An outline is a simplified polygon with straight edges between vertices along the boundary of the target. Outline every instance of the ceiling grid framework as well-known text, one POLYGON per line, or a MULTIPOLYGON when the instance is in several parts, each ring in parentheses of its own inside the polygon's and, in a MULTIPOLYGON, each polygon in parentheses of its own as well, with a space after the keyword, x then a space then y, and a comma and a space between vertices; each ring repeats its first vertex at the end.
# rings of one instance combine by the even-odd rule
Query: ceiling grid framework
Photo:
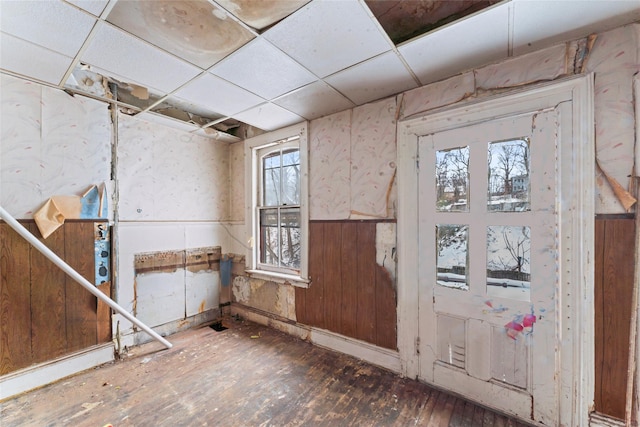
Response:
POLYGON ((144 1, 109 0, 1 0, 0 5, 0 71, 70 91, 118 103, 126 113, 226 141, 240 140, 233 130, 243 123, 267 131, 305 120, 310 120, 400 93, 496 61, 540 49, 553 44, 640 20, 640 2, 629 0, 408 0, 166 0, 144 1))

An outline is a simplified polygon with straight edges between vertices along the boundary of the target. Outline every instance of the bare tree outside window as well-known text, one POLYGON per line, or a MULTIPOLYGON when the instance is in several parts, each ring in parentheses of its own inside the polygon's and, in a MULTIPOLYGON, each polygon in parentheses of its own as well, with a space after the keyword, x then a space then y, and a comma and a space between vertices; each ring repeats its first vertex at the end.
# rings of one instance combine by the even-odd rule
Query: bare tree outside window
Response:
POLYGON ((505 212, 524 211, 530 210, 530 186, 529 182, 530 168, 529 138, 521 138, 507 141, 492 142, 488 144, 488 210, 505 212))
POLYGON ((487 277, 488 293, 497 296, 523 300, 529 300, 530 287, 531 243, 530 228, 526 226, 487 226, 487 277))
POLYGON ((262 179, 261 204, 258 208, 260 217, 260 263, 271 267, 299 270, 301 262, 300 198, 300 152, 296 147, 287 149, 275 149, 262 157, 262 179))
POLYGON ((452 149, 439 151, 436 152, 436 190, 437 194, 436 211, 460 211, 469 212, 468 202, 469 196, 468 192, 469 184, 469 147, 460 147, 452 149))
POLYGON ((464 225, 438 224, 436 228, 437 271, 437 283, 442 286, 465 290, 469 290, 468 281, 468 235, 469 225, 464 225))

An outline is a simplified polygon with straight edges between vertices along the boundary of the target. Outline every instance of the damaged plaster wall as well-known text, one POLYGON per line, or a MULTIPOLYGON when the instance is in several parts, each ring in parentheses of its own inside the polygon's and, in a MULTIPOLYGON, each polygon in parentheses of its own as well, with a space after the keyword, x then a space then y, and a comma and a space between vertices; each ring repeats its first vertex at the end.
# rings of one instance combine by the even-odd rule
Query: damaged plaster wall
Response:
POLYGON ((0 78, 0 120, 2 124, 0 131, 0 204, 13 216, 20 219, 30 219, 35 211, 40 208, 47 199, 54 195, 82 195, 91 185, 109 182, 111 170, 111 130, 110 117, 107 105, 99 101, 79 96, 72 97, 61 91, 2 74, 0 78))
MULTIPOLYGON (((632 94, 633 76, 640 71, 640 24, 636 23, 599 34, 595 37, 571 41, 473 70, 379 101, 340 112, 311 121, 309 145, 310 183, 310 220, 330 220, 395 218, 395 202, 396 122, 405 118, 427 114, 431 110, 456 105, 499 94, 585 72, 595 72, 596 143, 599 161, 603 169, 628 190, 633 167, 635 121, 632 94)), ((233 287, 235 300, 267 312, 294 319, 295 307, 281 308, 282 294, 289 285, 258 286, 259 281, 239 278, 233 287)), ((376 261, 390 273, 395 285, 395 252, 396 232, 394 223, 379 223, 376 232, 376 261)), ((597 172, 596 212, 601 214, 626 212, 602 174, 597 172)))
MULTIPOLYGON (((204 299, 205 315, 216 317, 220 298, 220 285, 219 268, 209 271, 191 271, 182 267, 179 272, 160 271, 136 276, 135 259, 137 255, 151 252, 186 253, 201 248, 216 246, 226 248, 231 240, 226 227, 230 217, 229 176, 229 144, 120 114, 118 118, 118 158, 119 208, 118 247, 119 260, 118 271, 119 282, 118 294, 121 306, 149 317, 152 327, 163 326, 159 329, 169 334, 181 328, 194 312, 206 320, 199 311, 200 304, 204 299), (168 303, 172 308, 160 313, 154 308, 162 294, 169 299, 175 298, 174 303, 168 303), (203 286, 202 281, 209 283, 209 287, 203 286), (189 297, 191 291, 196 293, 189 297)), ((130 333, 131 326, 127 321, 116 316, 121 321, 120 330, 122 334, 130 333)), ((139 339, 147 339, 140 334, 139 339)))

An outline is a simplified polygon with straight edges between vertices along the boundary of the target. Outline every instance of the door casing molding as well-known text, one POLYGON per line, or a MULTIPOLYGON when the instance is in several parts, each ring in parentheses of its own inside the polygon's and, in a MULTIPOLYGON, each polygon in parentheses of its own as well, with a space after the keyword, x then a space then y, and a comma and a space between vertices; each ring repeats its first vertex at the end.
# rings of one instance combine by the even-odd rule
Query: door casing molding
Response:
POLYGON ((560 127, 559 164, 558 189, 563 205, 559 212, 558 248, 560 288, 557 300, 559 329, 556 339, 559 365, 558 397, 560 424, 569 426, 588 425, 590 413, 593 407, 595 378, 594 365, 594 284, 593 262, 594 240, 595 149, 594 136, 593 75, 589 74, 535 86, 496 97, 463 103, 440 109, 400 122, 397 127, 398 177, 398 212, 397 233, 398 261, 398 347, 403 374, 416 379, 420 371, 418 352, 420 347, 418 325, 419 315, 418 262, 419 245, 417 232, 420 222, 417 207, 419 161, 418 156, 418 140, 420 136, 556 106, 564 102, 559 114, 571 114, 572 127, 560 127))

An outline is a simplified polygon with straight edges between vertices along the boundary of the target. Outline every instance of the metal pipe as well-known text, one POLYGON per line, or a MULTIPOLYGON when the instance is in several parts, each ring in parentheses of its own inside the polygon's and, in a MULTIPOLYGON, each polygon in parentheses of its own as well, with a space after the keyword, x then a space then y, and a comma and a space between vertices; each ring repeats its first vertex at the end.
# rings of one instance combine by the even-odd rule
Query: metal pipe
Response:
POLYGON ((73 279, 98 298, 135 325, 168 348, 172 348, 173 345, 135 317, 114 301, 108 297, 82 276, 40 241, 16 220, 4 209, 0 205, 0 217, 8 224, 19 234, 46 257, 73 279))

